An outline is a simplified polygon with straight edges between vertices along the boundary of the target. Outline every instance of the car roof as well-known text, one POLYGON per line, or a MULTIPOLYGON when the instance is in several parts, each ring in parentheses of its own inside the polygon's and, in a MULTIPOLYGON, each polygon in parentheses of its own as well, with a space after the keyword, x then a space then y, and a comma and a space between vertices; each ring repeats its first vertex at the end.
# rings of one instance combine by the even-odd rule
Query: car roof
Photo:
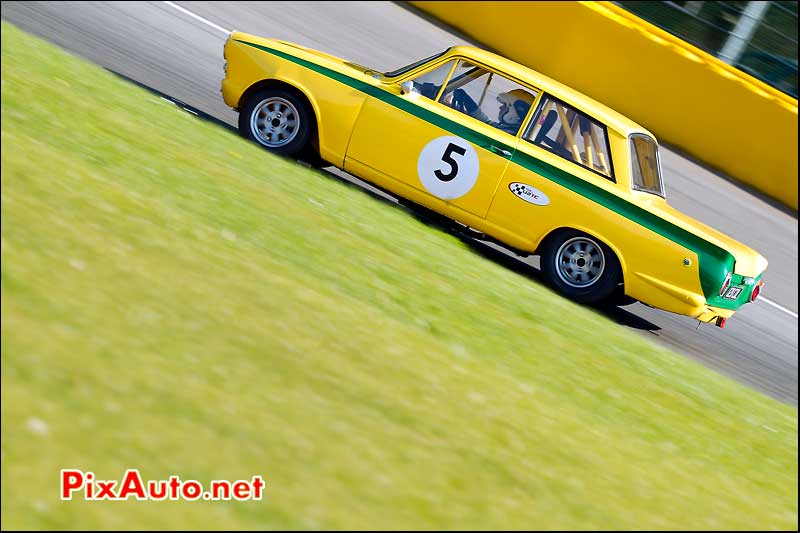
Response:
POLYGON ((625 136, 635 133, 644 133, 656 139, 654 135, 642 126, 616 111, 584 94, 539 72, 514 61, 489 51, 472 46, 461 45, 448 48, 443 57, 463 56, 480 62, 497 69, 532 85, 580 109, 625 136))

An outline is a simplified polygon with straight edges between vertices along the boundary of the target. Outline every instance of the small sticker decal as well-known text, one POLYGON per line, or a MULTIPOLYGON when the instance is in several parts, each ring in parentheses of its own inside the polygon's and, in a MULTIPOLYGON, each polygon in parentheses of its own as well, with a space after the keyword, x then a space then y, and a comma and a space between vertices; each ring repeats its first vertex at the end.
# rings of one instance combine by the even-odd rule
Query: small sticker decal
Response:
POLYGON ((509 183, 509 188, 512 193, 523 200, 534 205, 543 206, 549 205, 550 201, 546 194, 531 186, 523 183, 515 182, 509 183))
POLYGON ((479 160, 476 152, 472 145, 464 139, 453 136, 443 136, 432 140, 424 147, 419 156, 417 168, 419 178, 425 189, 436 197, 447 200, 455 199, 465 195, 471 190, 477 180, 479 172, 479 160))

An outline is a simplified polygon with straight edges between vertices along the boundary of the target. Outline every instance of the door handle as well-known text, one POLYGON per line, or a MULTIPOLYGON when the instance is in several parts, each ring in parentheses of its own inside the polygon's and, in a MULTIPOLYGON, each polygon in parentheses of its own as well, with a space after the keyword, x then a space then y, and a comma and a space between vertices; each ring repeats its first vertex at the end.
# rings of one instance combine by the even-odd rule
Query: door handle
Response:
POLYGON ((499 155, 509 158, 512 156, 512 152, 509 151, 503 148, 492 145, 489 145, 487 148, 492 152, 499 155))

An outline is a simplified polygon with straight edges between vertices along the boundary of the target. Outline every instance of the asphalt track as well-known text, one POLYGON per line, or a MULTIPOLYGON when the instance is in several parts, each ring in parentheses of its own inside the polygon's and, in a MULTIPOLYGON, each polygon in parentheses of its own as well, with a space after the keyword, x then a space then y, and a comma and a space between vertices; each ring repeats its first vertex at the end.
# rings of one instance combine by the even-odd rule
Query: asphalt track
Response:
MULTIPOLYGON (((233 127, 237 115, 222 102, 219 90, 223 64, 222 49, 226 36, 223 30, 235 30, 284 39, 382 70, 389 70, 433 54, 455 44, 479 44, 438 25, 403 4, 375 2, 1 2, 2 18, 75 54, 175 100, 202 116, 233 127)), ((667 148, 662 153, 668 201, 676 208, 724 232, 759 251, 770 261, 765 277, 764 298, 741 309, 722 330, 706 323, 700 326, 690 318, 652 309, 639 303, 607 312, 619 323, 773 397, 796 406, 798 397, 798 226, 795 214, 667 148)), ((537 258, 521 262, 490 245, 475 243, 472 249, 537 280, 537 258)), ((331 168, 331 179, 348 179, 379 197, 378 192, 355 178, 331 168)), ((576 324, 576 335, 587 336, 576 324)))

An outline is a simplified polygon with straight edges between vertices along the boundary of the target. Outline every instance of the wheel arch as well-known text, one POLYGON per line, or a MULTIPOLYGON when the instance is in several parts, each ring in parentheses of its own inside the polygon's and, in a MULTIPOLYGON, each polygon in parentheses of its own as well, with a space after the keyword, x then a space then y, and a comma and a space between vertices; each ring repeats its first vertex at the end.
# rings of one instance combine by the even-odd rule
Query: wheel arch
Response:
POLYGON ((319 136, 319 125, 320 123, 319 110, 315 102, 308 96, 307 92, 295 85, 279 79, 262 79, 249 86, 241 95, 237 104, 237 112, 247 100, 251 96, 264 89, 281 89, 292 93, 303 100, 309 107, 312 111, 314 122, 311 133, 311 143, 318 152, 319 150, 320 141, 319 136))
POLYGON ((624 257, 616 245, 609 239, 595 231, 577 225, 575 226, 561 226, 553 228, 542 237, 539 241, 533 255, 540 255, 542 251, 550 240, 554 238, 562 232, 571 230, 578 231, 601 242, 609 248, 615 256, 620 266, 620 270, 621 282, 624 284, 627 277, 627 269, 624 257))

